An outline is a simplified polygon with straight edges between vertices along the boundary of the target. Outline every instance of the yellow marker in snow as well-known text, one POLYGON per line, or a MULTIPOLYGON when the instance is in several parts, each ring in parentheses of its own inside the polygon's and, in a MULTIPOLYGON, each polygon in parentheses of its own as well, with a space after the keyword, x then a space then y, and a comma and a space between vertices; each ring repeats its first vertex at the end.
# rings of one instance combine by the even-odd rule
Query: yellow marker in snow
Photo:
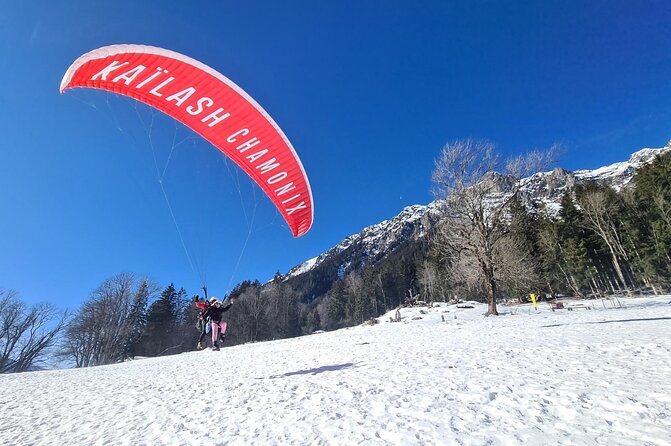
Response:
POLYGON ((534 307, 535 311, 538 311, 538 308, 536 299, 536 295, 533 293, 531 293, 530 296, 531 299, 534 307))

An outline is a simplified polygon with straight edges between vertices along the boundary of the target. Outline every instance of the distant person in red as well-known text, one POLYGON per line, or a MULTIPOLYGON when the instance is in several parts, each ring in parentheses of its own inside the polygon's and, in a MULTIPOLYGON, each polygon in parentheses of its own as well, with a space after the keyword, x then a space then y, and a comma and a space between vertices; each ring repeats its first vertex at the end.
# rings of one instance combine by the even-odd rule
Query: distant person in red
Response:
POLYGON ((216 351, 220 350, 218 342, 221 337, 222 344, 223 344, 228 323, 221 321, 223 313, 229 310, 236 301, 235 297, 229 298, 226 305, 221 302, 215 297, 210 298, 210 305, 203 314, 203 319, 210 318, 212 331, 212 349, 216 351))
POLYGON ((207 300, 200 300, 200 298, 197 294, 194 298, 195 307, 200 310, 198 315, 198 319, 196 327, 201 331, 197 346, 197 350, 201 350, 205 348, 203 341, 207 335, 211 330, 211 326, 210 319, 203 316, 207 310, 210 306, 210 302, 207 300))

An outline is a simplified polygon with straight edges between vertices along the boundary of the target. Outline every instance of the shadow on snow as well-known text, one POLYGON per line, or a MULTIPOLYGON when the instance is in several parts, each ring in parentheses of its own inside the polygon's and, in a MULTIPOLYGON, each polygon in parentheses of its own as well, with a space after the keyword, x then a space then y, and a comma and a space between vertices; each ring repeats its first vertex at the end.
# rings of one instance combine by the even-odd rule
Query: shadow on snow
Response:
POLYGON ((315 375, 326 372, 342 370, 354 366, 354 363, 343 363, 345 364, 340 364, 323 366, 315 368, 290 372, 285 373, 280 375, 273 375, 269 378, 279 378, 297 375, 309 375, 307 374, 315 375))

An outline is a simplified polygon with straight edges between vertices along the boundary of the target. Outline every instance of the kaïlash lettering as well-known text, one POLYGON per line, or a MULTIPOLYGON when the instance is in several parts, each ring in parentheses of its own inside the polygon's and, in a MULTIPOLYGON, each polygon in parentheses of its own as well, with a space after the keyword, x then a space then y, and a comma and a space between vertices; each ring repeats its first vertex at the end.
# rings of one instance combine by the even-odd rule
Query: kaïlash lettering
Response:
POLYGON ((165 80, 151 90, 150 89, 150 94, 160 97, 162 96, 162 93, 160 93, 160 89, 172 82, 175 78, 171 76, 165 80))
POLYGON ((98 73, 91 77, 91 80, 96 80, 100 77, 100 80, 106 81, 108 76, 111 72, 116 70, 128 64, 129 62, 120 63, 117 61, 113 61, 112 63, 98 73))
POLYGON ((215 103, 212 99, 208 97, 201 97, 196 103, 198 108, 194 108, 192 105, 186 106, 186 112, 193 116, 196 116, 201 113, 204 109, 204 107, 210 107, 215 103))
POLYGON ((135 88, 140 89, 142 88, 149 83, 162 74, 163 74, 163 69, 160 67, 156 67, 156 72, 151 75, 135 86, 135 88))
POLYGON ((130 85, 140 73, 146 69, 146 67, 142 65, 138 65, 138 66, 132 69, 127 71, 113 79, 112 82, 117 83, 118 81, 123 79, 125 85, 130 85))
POLYGON ((196 89, 193 87, 188 87, 188 88, 174 94, 165 98, 167 102, 175 101, 175 105, 180 106, 189 98, 196 93, 196 89))

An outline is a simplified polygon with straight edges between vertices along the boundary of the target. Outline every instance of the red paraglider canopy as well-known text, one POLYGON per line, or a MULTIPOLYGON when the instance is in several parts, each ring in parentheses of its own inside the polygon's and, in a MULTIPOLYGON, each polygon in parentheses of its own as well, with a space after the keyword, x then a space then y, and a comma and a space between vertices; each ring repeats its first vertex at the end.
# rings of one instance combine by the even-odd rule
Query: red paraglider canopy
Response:
POLYGON ((136 99, 162 111, 195 131, 229 157, 249 175, 271 199, 285 219, 295 237, 305 234, 312 226, 314 213, 310 185, 301 162, 287 137, 264 109, 239 87, 217 71, 191 58, 169 50, 144 45, 114 45, 96 49, 78 58, 66 72, 60 87, 61 92, 74 87, 86 87, 106 90, 136 99))

